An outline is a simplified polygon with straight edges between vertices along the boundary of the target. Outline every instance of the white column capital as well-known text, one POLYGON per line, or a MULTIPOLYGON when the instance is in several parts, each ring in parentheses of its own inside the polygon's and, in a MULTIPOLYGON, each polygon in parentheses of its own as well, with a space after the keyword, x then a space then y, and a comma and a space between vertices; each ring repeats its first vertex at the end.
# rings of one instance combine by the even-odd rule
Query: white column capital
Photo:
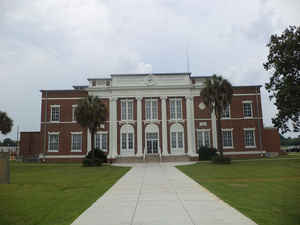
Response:
POLYGON ((168 97, 166 96, 160 96, 160 99, 164 101, 167 100, 168 97))
POLYGON ((193 100, 193 96, 185 96, 186 99, 192 101, 193 100))
POLYGON ((136 96, 136 100, 139 101, 140 101, 144 98, 141 96, 136 96))
POLYGON ((109 98, 111 102, 116 101, 117 101, 118 97, 114 96, 113 96, 109 98))

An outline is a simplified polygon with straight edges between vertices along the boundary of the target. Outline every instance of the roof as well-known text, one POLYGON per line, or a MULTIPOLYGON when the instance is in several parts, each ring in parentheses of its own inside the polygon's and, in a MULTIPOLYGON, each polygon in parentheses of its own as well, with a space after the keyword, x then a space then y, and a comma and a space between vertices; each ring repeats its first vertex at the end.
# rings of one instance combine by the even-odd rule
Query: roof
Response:
POLYGON ((53 89, 51 90, 40 90, 40 92, 78 92, 83 91, 85 90, 79 89, 53 89))
POLYGON ((123 75, 128 76, 141 76, 156 75, 189 75, 190 77, 191 73, 185 72, 181 72, 183 73, 144 73, 128 74, 111 74, 111 76, 125 76, 123 75))

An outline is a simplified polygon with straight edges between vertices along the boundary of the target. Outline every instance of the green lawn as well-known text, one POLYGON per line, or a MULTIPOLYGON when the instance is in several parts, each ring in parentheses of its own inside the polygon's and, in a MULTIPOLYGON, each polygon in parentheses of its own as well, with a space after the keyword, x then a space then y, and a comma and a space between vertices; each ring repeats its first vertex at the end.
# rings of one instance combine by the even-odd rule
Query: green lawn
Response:
POLYGON ((129 170, 129 168, 108 166, 89 168, 83 167, 79 164, 35 164, 11 163, 11 184, 0 185, 0 225, 69 225, 75 219, 97 199, 102 195, 123 175, 129 170))
POLYGON ((300 225, 300 158, 296 155, 293 159, 271 160, 245 161, 233 161, 231 165, 219 165, 208 163, 199 163, 192 165, 182 166, 178 166, 179 169, 222 199, 241 212, 252 219, 257 223, 261 225, 300 225))

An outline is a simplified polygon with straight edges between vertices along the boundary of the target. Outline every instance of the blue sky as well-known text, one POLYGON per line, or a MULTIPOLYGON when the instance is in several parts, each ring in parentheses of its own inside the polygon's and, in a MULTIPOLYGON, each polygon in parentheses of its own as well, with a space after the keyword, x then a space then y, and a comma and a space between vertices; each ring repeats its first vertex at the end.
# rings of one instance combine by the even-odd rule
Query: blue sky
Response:
MULTIPOLYGON (((186 49, 189 48, 190 70, 193 75, 202 75, 221 74, 235 85, 264 85, 271 75, 263 69, 262 64, 266 59, 268 51, 266 45, 272 33, 281 33, 288 25, 299 25, 300 17, 300 0, 262 0, 242 1, 234 0, 220 1, 214 0, 210 1, 140 0, 105 0, 101 1, 91 0, 82 1, 78 0, 68 1, 62 0, 22 1, 0 0, 0 109, 7 112, 14 121, 15 126, 8 137, 16 138, 17 124, 21 131, 40 130, 40 106, 41 100, 40 89, 68 89, 75 85, 87 84, 87 77, 105 77, 113 73, 126 73, 159 72, 186 72, 186 49)), ((271 126, 271 117, 275 115, 276 109, 269 100, 266 91, 262 87, 264 125, 271 126)))

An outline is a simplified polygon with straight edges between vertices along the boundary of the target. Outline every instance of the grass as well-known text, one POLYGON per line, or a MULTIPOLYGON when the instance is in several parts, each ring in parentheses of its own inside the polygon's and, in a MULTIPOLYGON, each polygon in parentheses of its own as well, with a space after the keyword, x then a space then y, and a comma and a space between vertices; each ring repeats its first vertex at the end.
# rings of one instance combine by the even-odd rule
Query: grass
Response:
POLYGON ((0 224, 7 225, 69 225, 86 209, 102 195, 122 176, 129 170, 129 168, 108 166, 96 167, 89 168, 83 167, 79 164, 31 164, 17 163, 13 162, 11 165, 11 184, 6 184, 0 185, 0 224))
POLYGON ((219 165, 208 163, 198 163, 193 165, 181 166, 177 166, 180 170, 205 187, 213 193, 260 225, 300 225, 300 160, 299 155, 295 156, 290 156, 291 159, 285 158, 281 160, 273 160, 269 159, 265 160, 250 161, 233 161, 231 165, 219 165))

